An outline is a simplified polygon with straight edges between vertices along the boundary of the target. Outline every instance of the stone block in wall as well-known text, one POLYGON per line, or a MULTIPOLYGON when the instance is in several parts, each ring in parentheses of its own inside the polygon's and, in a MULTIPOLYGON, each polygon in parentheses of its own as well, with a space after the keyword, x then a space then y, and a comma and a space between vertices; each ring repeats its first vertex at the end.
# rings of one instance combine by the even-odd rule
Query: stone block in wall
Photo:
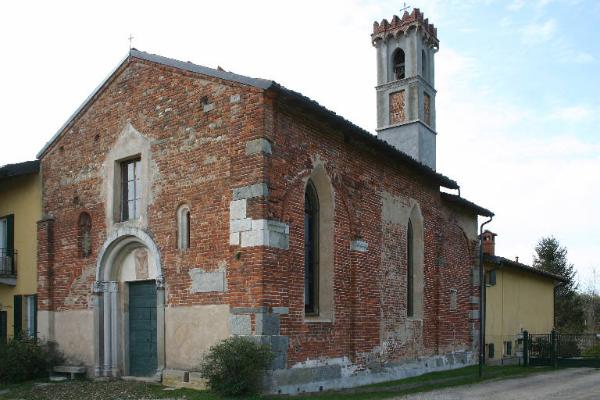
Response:
POLYGON ((204 390, 208 389, 208 383, 206 379, 202 377, 200 373, 198 372, 190 372, 189 375, 189 382, 184 386, 191 388, 199 390, 204 390))
POLYGON ((351 251, 362 252, 364 253, 368 251, 368 244, 366 241, 359 239, 355 239, 357 240, 352 240, 350 244, 350 249, 351 251))
POLYGON ((180 370, 169 369, 165 369, 162 373, 162 384, 166 386, 175 387, 180 387, 184 382, 186 374, 186 371, 180 370))
POLYGON ((252 219, 250 218, 246 218, 242 219, 232 219, 230 222, 230 233, 240 232, 245 231, 251 230, 252 228, 252 219))
POLYGON ((255 184, 241 187, 233 189, 233 200, 239 200, 258 197, 267 197, 269 192, 268 193, 268 188, 266 183, 257 183, 255 184))
POLYGON ((265 344, 270 346, 272 352, 274 357, 271 364, 271 369, 275 370, 282 369, 286 367, 288 347, 289 347, 289 339, 287 336, 273 335, 258 335, 254 336, 249 336, 248 339, 260 344, 265 344))
POLYGON ((230 202, 230 220, 234 220, 247 218, 246 217, 247 203, 247 199, 242 199, 240 200, 235 200, 230 202))
POLYGON ((251 323, 251 319, 249 315, 231 315, 229 318, 230 331, 232 335, 252 335, 251 323))
POLYGON ((235 94, 230 96, 230 103, 239 103, 241 100, 241 95, 239 94, 235 94))
POLYGON ((268 140, 263 138, 258 138, 260 139, 255 139, 247 142, 245 150, 246 155, 252 155, 261 153, 268 154, 272 154, 271 144, 268 140))
POLYGON ((265 306, 261 306, 257 307, 233 307, 230 309, 230 313, 234 315, 254 314, 255 313, 266 313, 269 309, 265 306))
POLYGON ((218 292, 222 292, 226 291, 226 274, 225 270, 209 271, 205 271, 200 268, 195 268, 188 271, 192 282, 191 293, 218 292))
POLYGON ((298 368, 282 369, 273 371, 270 377, 272 386, 283 386, 331 380, 342 378, 342 369, 340 365, 327 365, 325 366, 303 368, 298 368))
POLYGON ((470 310, 469 313, 469 319, 475 320, 480 318, 480 315, 479 310, 470 310))
POLYGON ((287 307, 272 307, 272 312, 275 314, 288 314, 289 312, 289 308, 287 307))
POLYGON ((269 314, 261 313, 255 315, 255 329, 257 335, 280 335, 280 320, 279 315, 275 314, 269 314))
POLYGON ((241 232, 241 247, 265 246, 283 249, 288 249, 289 245, 289 227, 287 224, 277 221, 261 219, 262 220, 252 220, 252 230, 241 232))

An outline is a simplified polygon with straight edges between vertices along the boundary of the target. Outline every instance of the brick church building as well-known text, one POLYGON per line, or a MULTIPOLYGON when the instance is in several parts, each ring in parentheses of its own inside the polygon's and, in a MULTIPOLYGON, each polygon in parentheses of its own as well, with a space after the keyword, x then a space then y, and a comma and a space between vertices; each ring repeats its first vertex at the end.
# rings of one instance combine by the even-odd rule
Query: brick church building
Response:
POLYGON ((473 363, 476 358, 479 313, 476 271, 477 215, 490 216, 491 212, 461 197, 457 182, 435 171, 436 148, 434 58, 438 45, 436 28, 417 10, 375 25, 371 38, 377 54, 377 135, 371 134, 305 96, 268 80, 251 78, 133 50, 81 106, 39 153, 43 183, 43 218, 38 224, 38 324, 41 336, 56 341, 71 363, 86 365, 89 376, 139 376, 190 379, 209 346, 231 335, 246 335, 271 345, 276 356, 267 378, 270 392, 288 393, 352 386, 473 363))

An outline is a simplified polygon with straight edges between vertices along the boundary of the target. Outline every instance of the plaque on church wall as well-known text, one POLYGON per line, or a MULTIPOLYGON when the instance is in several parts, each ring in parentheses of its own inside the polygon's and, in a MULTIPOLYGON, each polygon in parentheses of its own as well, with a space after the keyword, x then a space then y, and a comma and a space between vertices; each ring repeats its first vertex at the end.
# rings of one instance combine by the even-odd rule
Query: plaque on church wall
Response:
POLYGON ((392 125, 404 122, 406 121, 405 108, 405 91, 401 90, 390 94, 390 124, 392 125))

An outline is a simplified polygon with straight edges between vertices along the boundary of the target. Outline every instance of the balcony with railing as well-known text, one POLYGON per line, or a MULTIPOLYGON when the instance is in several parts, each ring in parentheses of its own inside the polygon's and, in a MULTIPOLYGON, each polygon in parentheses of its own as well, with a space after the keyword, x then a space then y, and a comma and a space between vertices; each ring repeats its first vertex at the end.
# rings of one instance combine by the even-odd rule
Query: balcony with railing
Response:
POLYGON ((0 248, 0 284, 12 286, 16 286, 17 270, 17 251, 13 249, 0 248))

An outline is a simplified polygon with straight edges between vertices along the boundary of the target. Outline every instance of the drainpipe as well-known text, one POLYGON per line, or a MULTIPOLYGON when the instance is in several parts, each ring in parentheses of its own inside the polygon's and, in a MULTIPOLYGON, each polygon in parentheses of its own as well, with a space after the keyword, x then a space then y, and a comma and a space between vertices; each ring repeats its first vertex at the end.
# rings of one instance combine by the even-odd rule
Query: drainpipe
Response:
POLYGON ((493 216, 490 216, 489 219, 480 225, 479 244, 479 264, 480 294, 479 305, 480 315, 479 345, 480 343, 479 360, 479 377, 483 378, 483 367, 485 360, 485 303, 484 299, 485 295, 485 282, 483 261, 484 257, 483 248, 483 237, 482 235, 484 226, 492 221, 493 216))

